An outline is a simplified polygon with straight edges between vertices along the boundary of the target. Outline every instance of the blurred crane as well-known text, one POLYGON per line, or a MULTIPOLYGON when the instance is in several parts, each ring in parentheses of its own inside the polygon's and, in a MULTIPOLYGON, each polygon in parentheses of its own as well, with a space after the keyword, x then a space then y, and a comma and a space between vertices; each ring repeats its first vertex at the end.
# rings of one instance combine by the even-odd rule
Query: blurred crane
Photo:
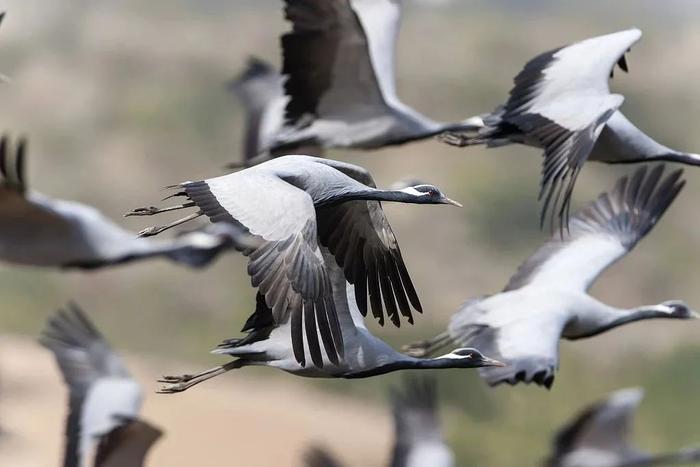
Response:
POLYGON ((90 269, 157 257, 164 257, 172 261, 192 267, 200 267, 209 263, 220 253, 231 248, 245 248, 253 245, 249 236, 233 226, 212 226, 185 234, 175 238, 156 241, 140 238, 116 225, 93 207, 76 202, 52 198, 28 189, 25 173, 26 140, 22 139, 17 143, 16 152, 12 155, 9 138, 5 136, 0 141, 0 257, 1 261, 24 265, 90 269))
POLYGON ((642 452, 632 445, 629 440, 632 429, 633 416, 644 396, 644 391, 640 388, 628 388, 613 392, 605 399, 587 407, 576 417, 558 431, 553 440, 551 455, 544 464, 548 467, 641 467, 664 466, 682 464, 694 464, 700 461, 700 448, 688 448, 665 454, 650 454, 642 452))
MULTIPOLYGON (((397 389, 390 392, 394 424, 395 440, 390 465, 392 467, 452 467, 454 463, 454 456, 450 448, 446 444, 442 435, 437 404, 437 384, 434 378, 425 377, 405 380, 403 390, 397 389)), ((341 467, 342 465, 332 454, 322 448, 315 446, 306 451, 305 460, 307 467, 341 467)))
POLYGON ((113 351, 103 337, 77 305, 70 304, 50 318, 40 340, 41 344, 53 352, 69 391, 69 414, 67 418, 65 434, 66 440, 64 467, 81 467, 85 466, 106 467, 140 467, 147 452, 162 434, 160 430, 138 419, 142 401, 142 388, 130 375, 119 356, 113 351))

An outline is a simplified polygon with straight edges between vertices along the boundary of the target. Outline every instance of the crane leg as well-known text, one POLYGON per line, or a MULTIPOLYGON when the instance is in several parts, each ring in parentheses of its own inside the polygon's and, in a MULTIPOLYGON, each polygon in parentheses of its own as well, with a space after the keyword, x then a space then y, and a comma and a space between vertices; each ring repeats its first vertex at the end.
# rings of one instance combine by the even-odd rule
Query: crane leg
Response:
POLYGON ((149 216, 161 213, 187 208, 195 206, 195 202, 188 202, 179 205, 162 208, 158 208, 154 206, 144 207, 137 208, 125 214, 124 213, 124 217, 137 216, 149 216))
POLYGON ((138 235, 140 237, 146 237, 156 235, 164 231, 179 225, 203 215, 203 212, 198 211, 164 226, 155 226, 146 228, 139 232, 138 235))
POLYGON ((156 392, 163 394, 170 394, 184 391, 197 384, 220 375, 234 369, 241 368, 244 364, 242 360, 234 360, 223 365, 215 367, 197 374, 188 374, 177 376, 165 376, 157 381, 165 384, 156 392))

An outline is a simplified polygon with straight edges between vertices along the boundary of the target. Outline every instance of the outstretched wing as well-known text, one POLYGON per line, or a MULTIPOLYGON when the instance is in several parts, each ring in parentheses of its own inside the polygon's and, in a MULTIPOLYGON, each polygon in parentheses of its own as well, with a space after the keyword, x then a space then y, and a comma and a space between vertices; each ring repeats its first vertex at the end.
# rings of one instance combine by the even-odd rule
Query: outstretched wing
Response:
POLYGON ((644 165, 630 176, 621 177, 611 191, 601 194, 596 201, 579 211, 571 220, 568 232, 561 236, 556 234, 521 265, 506 287, 505 291, 517 289, 526 285, 555 286, 585 292, 597 277, 608 267, 626 254, 653 228, 686 183, 680 179, 683 170, 676 170, 663 178, 664 166, 659 165, 649 171, 644 165))
POLYGON ((187 182, 181 185, 184 194, 191 200, 214 222, 230 222, 242 225, 253 235, 261 239, 260 246, 243 252, 249 257, 248 271, 253 286, 259 288, 272 312, 276 323, 281 324, 290 321, 294 354, 300 364, 305 365, 304 335, 313 362, 318 368, 324 365, 317 332, 321 335, 323 345, 330 361, 337 363, 343 352, 343 340, 333 300, 333 291, 318 243, 316 213, 312 199, 307 193, 275 176, 264 173, 248 173, 244 176, 239 172, 225 176, 196 182, 187 182), (257 196, 263 190, 266 196, 257 196))
MULTIPOLYGON (((363 316, 367 314, 367 296, 369 296, 373 316, 383 325, 385 312, 395 326, 400 326, 401 314, 413 325, 413 318, 411 307, 422 313, 421 304, 402 257, 398 242, 378 201, 351 201, 340 204, 316 209, 321 243, 327 247, 343 270, 349 283, 353 284, 357 305, 363 316)), ((376 186, 369 172, 358 166, 336 161, 319 159, 318 162, 331 166, 359 182, 372 187, 376 186)))
POLYGON ((75 303, 69 303, 65 309, 61 309, 48 319, 47 325, 40 338, 40 343, 52 351, 55 356, 66 384, 77 394, 83 393, 91 385, 103 378, 130 378, 129 373, 121 359, 111 348, 104 338, 89 320, 82 310, 75 303))
POLYGON ((308 117, 365 118, 386 112, 387 98, 392 99, 394 95, 394 51, 400 16, 400 8, 397 0, 286 0, 285 16, 292 24, 292 31, 282 36, 283 60, 283 74, 289 77, 285 84, 285 92, 290 98, 286 110, 287 122, 294 124, 308 117))
POLYGON ((65 465, 78 466, 86 452, 85 439, 103 427, 100 418, 93 415, 92 407, 103 405, 105 410, 97 410, 101 413, 119 414, 123 409, 125 413, 129 413, 134 405, 140 405, 140 399, 135 401, 129 400, 130 390, 123 399, 122 381, 127 381, 128 386, 137 386, 136 382, 132 380, 120 357, 112 350, 106 341, 77 305, 71 303, 50 318, 40 338, 40 343, 53 352, 65 382, 69 389, 69 413, 66 425, 66 442, 65 465), (90 392, 99 385, 105 398, 90 401, 91 408, 86 408, 90 392), (125 406, 120 406, 123 401, 125 406))
POLYGON ((540 196, 543 201, 541 224, 552 206, 552 221, 557 214, 562 222, 566 222, 572 191, 579 172, 590 153, 606 122, 625 100, 620 95, 610 94, 608 80, 616 63, 625 69, 624 53, 642 36, 637 28, 586 40, 544 53, 531 60, 515 78, 515 84, 503 109, 502 119, 508 123, 514 125, 529 138, 545 148, 540 196))
POLYGON ((560 429, 553 438, 552 451, 546 465, 559 466, 567 456, 577 450, 586 450, 610 453, 622 457, 634 450, 629 443, 629 438, 633 417, 644 395, 644 391, 640 388, 627 388, 612 393, 607 399, 591 405, 578 414, 574 419, 560 429))

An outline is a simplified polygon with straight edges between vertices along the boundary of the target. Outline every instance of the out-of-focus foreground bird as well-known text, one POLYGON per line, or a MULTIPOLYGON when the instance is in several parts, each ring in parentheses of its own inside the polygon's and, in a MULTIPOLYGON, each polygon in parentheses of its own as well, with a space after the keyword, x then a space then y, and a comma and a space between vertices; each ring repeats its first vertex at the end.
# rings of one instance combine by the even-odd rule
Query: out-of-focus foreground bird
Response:
POLYGON ((609 82, 616 64, 624 71, 628 69, 625 54, 640 38, 642 33, 636 28, 588 39, 543 53, 530 61, 516 77, 508 101, 490 114, 482 115, 483 127, 476 133, 446 133, 441 140, 459 146, 482 144, 492 147, 515 143, 525 144, 545 149, 539 195, 543 202, 540 221, 542 225, 551 205, 553 223, 557 214, 561 223, 566 224, 571 197, 576 179, 585 162, 591 160, 609 163, 624 163, 660 160, 700 165, 700 155, 676 151, 658 143, 636 127, 618 110, 624 99, 623 95, 610 93, 609 82))
POLYGON ((395 52, 400 20, 400 2, 396 0, 286 0, 285 16, 292 24, 292 30, 282 36, 284 88, 287 98, 285 113, 285 128, 279 132, 270 146, 264 149, 274 152, 299 153, 294 149, 301 146, 312 145, 325 148, 336 147, 371 149, 427 138, 448 130, 475 130, 482 119, 477 118, 455 123, 438 123, 402 103, 396 94, 395 64, 395 52))
POLYGON ((488 384, 531 382, 551 388, 558 365, 558 348, 560 337, 572 340, 591 337, 621 325, 640 320, 656 318, 689 319, 699 316, 683 302, 674 300, 658 304, 625 309, 604 304, 587 293, 594 280, 608 267, 626 255, 655 225, 683 187, 680 169, 664 177, 662 164, 651 170, 641 166, 631 177, 621 177, 612 190, 601 195, 572 218, 569 232, 562 237, 556 234, 521 265, 502 293, 467 300, 453 316, 447 331, 434 338, 408 346, 406 350, 412 355, 423 356, 450 344, 473 346, 507 364, 504 368, 485 368, 479 371, 488 384))
MULTIPOLYGON (((434 378, 425 377, 421 378, 406 379, 403 390, 392 390, 390 394, 394 424, 395 440, 390 465, 392 467, 452 467, 454 463, 454 456, 450 448, 446 444, 442 434, 437 403, 437 384, 434 378)), ((312 447, 305 453, 305 460, 307 467, 338 467, 342 465, 334 456, 322 448, 318 447, 312 447)))
MULTIPOLYGON (((331 283, 330 269, 339 266, 349 282, 355 285, 355 296, 362 315, 366 315, 368 292, 373 315, 383 325, 385 312, 396 326, 400 326, 400 314, 413 323, 411 308, 420 312, 421 305, 404 263, 397 241, 378 201, 390 201, 421 204, 457 204, 430 184, 396 190, 377 190, 370 174, 361 167, 336 161, 305 156, 284 156, 229 175, 177 185, 175 196, 187 197, 188 202, 162 210, 136 211, 148 214, 196 206, 198 211, 164 226, 145 229, 142 234, 153 235, 203 215, 213 222, 226 222, 241 226, 260 241, 260 246, 243 251, 249 259, 248 272, 264 301, 258 303, 259 317, 246 325, 245 330, 264 325, 291 332, 294 359, 304 368, 307 353, 318 368, 328 363, 339 366, 345 347, 334 300, 335 290, 331 283), (322 249, 327 249, 328 255, 322 255, 322 249), (321 350, 318 333, 325 351, 321 350)), ((339 285, 345 293, 344 279, 339 285)))
POLYGON ((53 352, 69 392, 69 410, 65 432, 66 439, 64 467, 125 467, 140 467, 147 452, 162 434, 160 430, 137 418, 142 404, 142 388, 131 376, 120 358, 111 348, 103 337, 77 305, 69 304, 49 319, 40 339, 41 344, 53 352))
POLYGON ((181 264, 196 267, 206 265, 221 252, 230 248, 245 248, 254 244, 246 234, 232 226, 213 226, 169 239, 156 240, 140 238, 116 225, 94 208, 77 202, 52 198, 28 189, 25 173, 26 140, 20 139, 13 153, 8 136, 0 139, 0 247, 0 260, 15 264, 88 269, 113 265, 154 257, 164 257, 181 264))
POLYGON ((688 448, 665 454, 648 454, 638 449, 630 443, 630 439, 634 414, 643 398, 645 392, 640 388, 627 388, 612 393, 607 398, 588 407, 569 423, 560 429, 553 439, 552 453, 545 463, 546 467, 645 467, 700 463, 700 448, 688 448))

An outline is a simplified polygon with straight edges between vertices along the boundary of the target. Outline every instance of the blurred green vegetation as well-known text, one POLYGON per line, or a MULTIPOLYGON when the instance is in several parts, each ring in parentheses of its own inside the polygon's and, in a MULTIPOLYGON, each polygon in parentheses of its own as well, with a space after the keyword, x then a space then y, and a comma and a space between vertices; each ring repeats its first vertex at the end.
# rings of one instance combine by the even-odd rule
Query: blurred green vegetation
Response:
MULTIPOLYGON (((242 110, 223 87, 253 53, 278 64, 278 36, 285 28, 277 1, 246 0, 89 2, 8 0, 5 22, 0 30, 0 71, 12 77, 12 84, 0 86, 0 128, 30 137, 29 186, 51 195, 94 204, 116 219, 132 207, 156 203, 169 183, 221 174, 225 163, 240 157, 242 110)), ((603 1, 582 2, 456 1, 433 7, 408 0, 399 42, 398 65, 399 93, 405 101, 437 119, 457 119, 490 110, 505 98, 513 75, 536 53, 578 39, 632 26, 641 27, 646 34, 628 58, 631 74, 617 74, 613 87, 628 96, 623 111, 662 142, 698 152, 700 136, 695 128, 700 112, 698 10, 695 1, 603 1)), ((700 350, 695 323, 646 323, 573 345, 564 342, 561 368, 552 392, 527 387, 488 389, 474 372, 439 372, 447 433, 462 465, 497 466, 533 465, 545 456, 551 433, 584 405, 622 386, 639 385, 648 390, 637 424, 636 441, 649 450, 671 449, 700 440, 696 417, 700 410, 700 350)), ((386 206, 427 313, 411 328, 373 330, 397 346, 439 332, 461 300, 500 289, 518 264, 545 238, 538 228, 536 199, 540 157, 536 151, 519 147, 459 150, 428 141, 371 153, 334 150, 330 155, 369 167, 382 186, 404 176, 420 175, 466 205, 464 210, 414 206, 386 206)), ((203 362, 215 360, 206 352, 222 339, 236 334, 253 306, 243 259, 232 254, 205 271, 188 271, 160 262, 91 273, 70 273, 4 266, 0 270, 0 330, 36 335, 48 313, 70 298, 84 305, 118 348, 203 362)), ((617 305, 633 305, 680 297, 700 308, 700 289, 696 286, 700 219, 693 217, 700 188, 700 172, 689 168, 687 188, 650 238, 595 286, 594 294, 617 305)), ((387 386, 401 381, 401 374, 361 381, 308 381, 315 385, 354 397, 384 398, 387 386)), ((630 168, 588 165, 574 194, 578 204, 592 198, 630 168)), ((290 377, 259 369, 250 372, 280 386, 290 377)), ((131 218, 120 221, 137 231, 148 223, 131 218)))

